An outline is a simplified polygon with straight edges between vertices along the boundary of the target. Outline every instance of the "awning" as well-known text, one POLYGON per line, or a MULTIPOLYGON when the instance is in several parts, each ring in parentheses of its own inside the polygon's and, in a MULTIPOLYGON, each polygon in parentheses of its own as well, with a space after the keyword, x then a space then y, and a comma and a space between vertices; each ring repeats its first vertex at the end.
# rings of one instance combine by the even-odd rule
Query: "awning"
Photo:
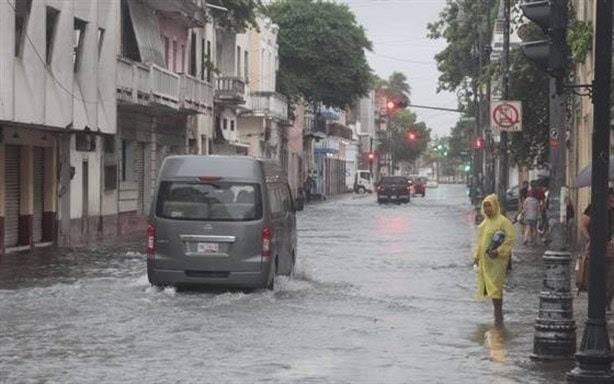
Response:
POLYGON ((134 0, 127 2, 141 58, 141 62, 152 63, 164 68, 166 65, 163 52, 163 45, 161 39, 161 35, 157 17, 152 9, 149 8, 139 1, 134 0))

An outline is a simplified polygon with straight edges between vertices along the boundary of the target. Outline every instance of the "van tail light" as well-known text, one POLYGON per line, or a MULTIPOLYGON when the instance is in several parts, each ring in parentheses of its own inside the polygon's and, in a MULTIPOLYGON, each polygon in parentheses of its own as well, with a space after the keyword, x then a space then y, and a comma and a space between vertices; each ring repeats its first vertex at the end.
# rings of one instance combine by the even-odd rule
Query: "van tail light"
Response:
POLYGON ((273 231, 268 227, 264 227, 262 231, 262 244, 261 255, 263 260, 268 259, 270 260, 271 256, 271 248, 273 236, 273 231))
POLYGON ((155 226, 152 224, 148 224, 146 231, 146 250, 147 256, 148 258, 153 259, 155 255, 155 226))
POLYGON ((407 192, 411 192, 412 187, 409 185, 406 187, 407 191, 407 192))

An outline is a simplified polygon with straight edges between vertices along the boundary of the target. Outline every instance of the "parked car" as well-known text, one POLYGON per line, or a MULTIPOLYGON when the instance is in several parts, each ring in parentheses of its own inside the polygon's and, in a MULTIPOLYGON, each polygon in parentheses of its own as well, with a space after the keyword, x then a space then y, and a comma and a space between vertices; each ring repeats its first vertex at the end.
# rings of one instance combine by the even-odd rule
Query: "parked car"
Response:
POLYGON ((273 288, 277 274, 291 275, 296 261, 297 240, 295 211, 290 189, 281 169, 276 163, 244 157, 202 156, 172 156, 165 159, 160 171, 147 230, 147 271, 150 284, 157 286, 197 285, 248 288, 273 288))
POLYGON ((505 208, 507 212, 513 212, 517 210, 518 210, 520 197, 519 194, 519 187, 520 186, 516 185, 510 188, 506 191, 506 195, 505 208))
POLYGON ((377 187, 377 201, 380 203, 393 200, 406 203, 410 203, 411 187, 409 180, 405 177, 399 176, 386 176, 381 179, 377 187))
POLYGON ((414 195, 420 195, 425 198, 426 192, 426 182, 425 178, 417 176, 413 177, 410 177, 410 181, 412 185, 414 195))

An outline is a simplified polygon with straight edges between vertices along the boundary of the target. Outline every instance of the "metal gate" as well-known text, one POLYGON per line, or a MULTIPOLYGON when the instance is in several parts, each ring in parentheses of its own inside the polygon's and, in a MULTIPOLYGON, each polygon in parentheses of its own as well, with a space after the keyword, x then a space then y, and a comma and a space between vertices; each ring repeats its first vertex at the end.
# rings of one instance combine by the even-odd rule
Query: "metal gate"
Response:
POLYGON ((33 150, 33 242, 38 244, 42 239, 42 234, 44 203, 44 148, 40 147, 34 147, 33 150))
POLYGON ((5 145, 5 176, 6 180, 5 201, 5 247, 12 247, 18 245, 20 202, 20 179, 19 175, 20 167, 20 146, 10 145, 5 145))

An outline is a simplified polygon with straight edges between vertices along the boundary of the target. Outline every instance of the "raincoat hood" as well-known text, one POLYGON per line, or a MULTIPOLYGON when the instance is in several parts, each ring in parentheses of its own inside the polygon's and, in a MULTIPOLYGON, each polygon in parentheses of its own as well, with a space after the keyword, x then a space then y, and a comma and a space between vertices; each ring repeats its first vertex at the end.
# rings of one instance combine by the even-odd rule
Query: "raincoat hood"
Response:
POLYGON ((501 216, 501 208, 498 199, 497 195, 493 194, 491 194, 484 198, 484 199, 481 206, 481 211, 482 215, 484 218, 484 220, 491 220, 497 218, 500 214, 501 216), (489 204, 493 207, 494 213, 493 218, 489 217, 485 214, 484 205, 486 202, 491 203, 489 204))

